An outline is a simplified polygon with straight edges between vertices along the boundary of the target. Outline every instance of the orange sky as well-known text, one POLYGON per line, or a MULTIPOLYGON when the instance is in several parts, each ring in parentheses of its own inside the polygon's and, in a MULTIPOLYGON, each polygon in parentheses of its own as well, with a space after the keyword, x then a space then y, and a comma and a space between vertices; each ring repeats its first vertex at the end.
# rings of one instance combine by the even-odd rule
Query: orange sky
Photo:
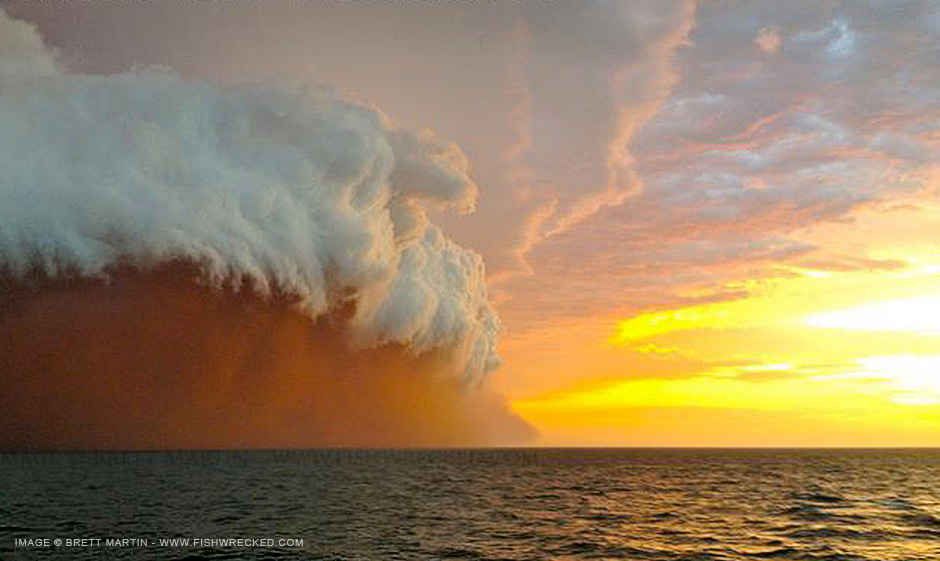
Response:
POLYGON ((454 240, 481 253, 487 266, 491 297, 505 325, 500 346, 504 364, 491 378, 516 411, 540 430, 543 445, 764 446, 940 446, 940 167, 940 9, 930 0, 880 5, 854 2, 652 1, 423 6, 292 3, 110 3, 89 4, 11 3, 10 13, 33 22, 72 69, 116 73, 137 64, 166 64, 186 77, 226 84, 250 82, 326 83, 379 109, 403 127, 429 127, 462 147, 480 192, 474 212, 457 216, 430 207, 430 214, 454 240))
POLYGON ((641 314, 600 316, 589 322, 512 340, 506 351, 509 366, 497 379, 514 398, 515 409, 543 430, 543 443, 552 445, 883 446, 927 446, 940 443, 940 255, 918 235, 931 229, 940 217, 939 207, 925 203, 920 208, 895 211, 888 218, 880 211, 859 211, 851 223, 815 228, 803 234, 807 240, 831 240, 827 248, 835 252, 903 261, 910 264, 899 270, 824 271, 782 264, 767 269, 767 276, 734 281, 750 291, 746 298, 674 308, 657 308, 641 314), (529 378, 511 365, 537 364, 529 378), (855 251, 839 246, 850 238, 855 251))

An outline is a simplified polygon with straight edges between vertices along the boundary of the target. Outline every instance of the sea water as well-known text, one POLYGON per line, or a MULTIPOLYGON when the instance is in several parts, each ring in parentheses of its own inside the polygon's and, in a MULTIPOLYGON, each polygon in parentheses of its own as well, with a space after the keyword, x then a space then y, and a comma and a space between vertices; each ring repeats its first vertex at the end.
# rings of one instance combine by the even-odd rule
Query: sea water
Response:
POLYGON ((940 560, 940 450, 497 449, 493 450, 156 452, 111 453, 0 454, 0 559, 118 559, 465 560, 622 559, 645 560, 940 560))

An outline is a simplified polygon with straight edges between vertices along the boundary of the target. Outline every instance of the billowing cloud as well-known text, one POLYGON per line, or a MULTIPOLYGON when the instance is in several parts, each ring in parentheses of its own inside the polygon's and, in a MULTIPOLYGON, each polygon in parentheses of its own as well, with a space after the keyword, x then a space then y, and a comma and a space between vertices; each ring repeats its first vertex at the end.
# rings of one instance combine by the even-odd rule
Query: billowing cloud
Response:
MULTIPOLYGON (((396 129, 381 114, 318 89, 277 89, 263 86, 222 88, 184 79, 168 69, 141 70, 105 76, 62 72, 31 27, 0 14, 0 197, 0 263, 4 275, 2 385, 24 384, 33 390, 55 379, 99 375, 109 388, 122 368, 155 372, 169 384, 196 367, 158 358, 172 349, 140 354, 136 366, 125 361, 154 321, 160 333, 177 325, 186 339, 226 340, 224 314, 212 312, 218 303, 191 284, 200 284, 233 297, 275 302, 282 306, 270 336, 290 313, 306 318, 309 337, 330 340, 298 345, 298 365, 289 365, 292 374, 302 376, 303 353, 330 352, 339 346, 351 365, 370 363, 356 357, 355 349, 399 349, 367 352, 412 357, 383 360, 389 364, 414 362, 416 380, 424 370, 454 387, 478 385, 499 362, 495 347, 500 324, 488 300, 482 258, 448 240, 424 213, 427 205, 472 209, 477 192, 462 151, 431 133, 396 129), (44 341, 57 352, 84 353, 77 340, 103 353, 100 361, 61 361, 53 356, 36 371, 26 355, 43 352, 34 341, 44 341), (198 315, 187 322, 184 303, 177 307, 157 288, 151 310, 144 301, 159 279, 198 315), (118 289, 114 298, 145 314, 137 331, 129 314, 108 302, 107 287, 118 289), (63 319, 85 330, 58 338, 41 333, 47 328, 58 334, 63 319), (121 330, 95 323, 110 321, 100 310, 111 309, 121 330), (95 331, 108 335, 105 347, 94 346, 95 331), (158 274, 167 264, 176 264, 171 275, 158 274), (436 368, 418 366, 432 360, 436 368)), ((230 375, 251 373, 251 361, 235 348, 219 368, 230 375)), ((281 362, 261 362, 269 376, 285 376, 281 362)), ((9 427, 22 428, 13 421, 4 425, 2 442, 9 443, 9 427)), ((204 342, 200 352, 224 343, 204 342)), ((323 374, 309 361, 313 378, 323 374)), ((370 366, 381 372, 381 359, 370 366)), ((5 401, 4 410, 19 410, 5 401)))

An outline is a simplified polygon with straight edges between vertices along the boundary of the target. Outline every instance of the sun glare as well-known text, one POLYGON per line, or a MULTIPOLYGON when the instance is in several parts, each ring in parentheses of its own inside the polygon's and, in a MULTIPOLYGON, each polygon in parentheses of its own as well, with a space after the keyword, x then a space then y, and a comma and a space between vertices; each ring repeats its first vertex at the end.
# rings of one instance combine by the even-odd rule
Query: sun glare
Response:
POLYGON ((894 396, 894 402, 906 404, 940 404, 940 355, 888 355, 862 358, 857 361, 864 370, 856 374, 857 376, 873 378, 883 377, 899 391, 894 396))
POLYGON ((812 314, 803 321, 805 325, 821 328, 832 329, 911 332, 928 335, 940 335, 940 296, 929 296, 877 302, 842 310, 812 314))

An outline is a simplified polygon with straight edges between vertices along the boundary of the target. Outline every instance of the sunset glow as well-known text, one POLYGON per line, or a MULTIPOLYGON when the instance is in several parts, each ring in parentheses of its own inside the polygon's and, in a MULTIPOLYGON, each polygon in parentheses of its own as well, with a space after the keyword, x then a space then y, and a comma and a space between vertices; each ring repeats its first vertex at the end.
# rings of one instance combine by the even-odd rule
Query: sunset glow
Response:
POLYGON ((808 326, 832 329, 883 331, 900 331, 923 335, 940 335, 940 296, 922 297, 871 303, 839 311, 817 313, 806 318, 805 322, 808 326))
POLYGON ((0 0, 0 557, 7 559, 259 559, 558 560, 940 560, 940 0, 185 0, 0 0))
MULTIPOLYGON (((593 433, 597 444, 609 443, 619 435, 631 434, 630 444, 694 445, 701 439, 720 445, 747 445, 757 429, 768 444, 782 446, 809 444, 832 446, 913 445, 930 443, 940 426, 940 300, 936 296, 940 285, 930 266, 917 271, 831 271, 821 274, 806 270, 738 283, 749 290, 744 298, 641 313, 612 324, 607 344, 594 350, 605 376, 536 394, 516 403, 517 411, 540 424, 558 427, 559 443, 572 443, 593 433), (884 299, 891 294, 908 294, 902 298, 884 299)), ((914 252, 897 257, 924 263, 925 255, 914 252)))
MULTIPOLYGON (((311 322, 328 322, 351 354, 393 347, 459 387, 442 413, 459 409, 472 443, 593 446, 940 446, 940 9, 933 3, 676 2, 380 3, 204 3, 12 2, 0 16, 0 97, 0 195, 0 283, 0 311, 34 280, 76 275, 89 282, 117 278, 124 263, 145 268, 185 262, 202 284, 220 290, 254 289, 261 300, 281 298, 311 322), (503 419, 491 427, 478 417, 503 419)), ((261 364, 221 322, 184 338, 227 369, 196 395, 217 407, 226 391, 249 395, 261 364)), ((29 308, 32 324, 8 320, 25 348, 72 325, 77 348, 94 329, 56 309, 66 297, 29 308)), ((271 357, 302 357, 308 349, 258 326, 271 357)), ((419 389, 401 401, 401 419, 409 419, 413 403, 442 402, 446 392, 419 389)), ((103 351, 87 372, 125 372, 118 354, 103 351)), ((296 417, 273 412, 257 425, 278 423, 293 438, 296 417)), ((269 370, 302 376, 304 359, 279 360, 269 370)), ((63 402, 72 396, 71 360, 61 360, 63 402)), ((33 368, 21 350, 6 357, 17 368, 33 368)), ((37 383, 14 397, 29 407, 37 383)), ((174 419, 175 403, 166 402, 159 419, 174 419)), ((141 338, 130 327, 115 331, 133 343, 141 338)), ((170 351, 165 371, 178 373, 170 351)))

